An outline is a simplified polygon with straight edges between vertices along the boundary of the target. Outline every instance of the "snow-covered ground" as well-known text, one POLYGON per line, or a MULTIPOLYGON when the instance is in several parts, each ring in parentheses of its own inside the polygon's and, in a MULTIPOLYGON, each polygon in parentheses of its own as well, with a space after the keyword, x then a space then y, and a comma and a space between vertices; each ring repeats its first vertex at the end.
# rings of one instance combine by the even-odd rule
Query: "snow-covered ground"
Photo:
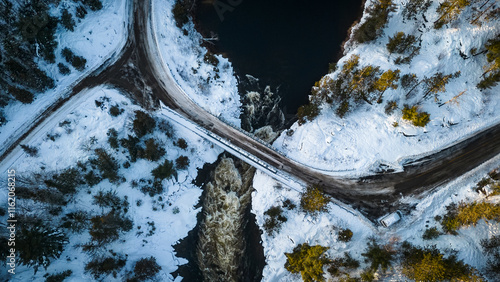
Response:
MULTIPOLYGON (((56 87, 43 93, 38 93, 33 103, 25 105, 15 100, 4 109, 7 123, 0 127, 0 143, 7 144, 13 138, 17 138, 17 134, 30 125, 35 117, 60 98, 69 93, 70 85, 86 76, 102 64, 105 60, 118 54, 126 42, 129 12, 128 1, 118 0, 105 0, 101 10, 94 12, 90 10, 84 19, 73 17, 76 22, 75 30, 71 32, 59 25, 56 34, 58 45, 55 51, 56 64, 47 64, 44 60, 39 61, 40 68, 46 72, 48 76, 54 79, 56 87), (59 73, 57 62, 66 62, 61 55, 61 50, 68 47, 77 55, 82 56, 87 60, 86 69, 81 73, 70 66, 71 74, 65 76, 59 73)), ((52 7, 50 11, 53 16, 60 16, 62 8, 66 7, 74 15, 77 4, 71 1, 65 1, 56 7, 52 7)))
MULTIPOLYGON (((365 104, 349 112, 343 119, 336 116, 333 108, 329 105, 323 105, 321 114, 312 121, 300 126, 294 124, 291 129, 295 132, 291 137, 284 133, 274 142, 274 147, 291 158, 316 168, 334 171, 338 174, 359 175, 368 173, 375 164, 382 162, 400 169, 403 160, 439 150, 467 137, 500 121, 500 85, 482 92, 475 86, 480 80, 486 60, 485 55, 471 56, 471 49, 483 50, 486 42, 500 32, 499 18, 485 23, 480 27, 468 23, 472 13, 468 7, 460 16, 459 21, 438 30, 432 28, 432 23, 439 18, 436 11, 440 1, 433 1, 425 16, 428 21, 425 28, 422 22, 408 21, 404 24, 401 13, 404 1, 395 0, 398 10, 390 14, 390 18, 382 36, 367 44, 350 45, 345 55, 338 63, 339 69, 352 54, 360 55, 360 66, 372 65, 379 66, 382 71, 400 69, 402 74, 415 73, 420 80, 440 72, 446 75, 461 71, 460 78, 451 79, 444 92, 439 94, 439 102, 431 97, 420 104, 421 110, 430 113, 430 122, 425 128, 419 128, 402 119, 401 110, 404 104, 414 104, 420 101, 424 91, 418 87, 411 98, 405 99, 406 92, 401 86, 396 90, 389 89, 384 93, 384 103, 371 105, 365 104), (394 65, 396 54, 390 55, 386 48, 389 37, 400 31, 422 38, 420 53, 408 64, 394 65), (384 107, 389 100, 395 100, 400 108, 391 115, 384 114, 384 107), (466 54, 469 58, 463 59, 459 52, 466 54), (466 91, 459 97, 450 101, 462 91, 466 91), (394 127, 396 121, 400 126, 394 127)), ((326 76, 336 78, 338 71, 326 76)), ((367 1, 366 5, 370 5, 374 1, 367 1)))
POLYGON ((204 61, 207 50, 200 46, 203 38, 196 30, 192 21, 185 25, 183 29, 187 31, 189 35, 184 35, 183 30, 177 27, 172 12, 172 8, 175 2, 174 0, 152 0, 153 26, 163 61, 167 66, 175 80, 189 97, 200 106, 214 115, 236 126, 240 126, 240 118, 241 104, 236 81, 231 63, 220 55, 215 55, 218 61, 217 65, 213 65, 204 61))
MULTIPOLYGON (((161 281, 174 281, 170 273, 176 270, 179 265, 187 262, 183 259, 176 257, 172 246, 187 234, 196 224, 196 215, 200 210, 195 208, 202 190, 191 183, 197 174, 197 168, 208 162, 214 162, 222 151, 216 147, 209 150, 212 144, 173 122, 174 138, 167 137, 164 131, 158 130, 145 136, 159 140, 167 154, 156 162, 139 159, 128 168, 121 166, 126 161, 123 149, 114 151, 107 142, 107 133, 110 128, 115 128, 118 133, 118 139, 126 138, 128 134, 133 134, 132 123, 134 111, 142 109, 133 104, 116 90, 103 87, 98 87, 85 93, 86 100, 77 104, 73 104, 73 108, 44 127, 27 145, 38 148, 38 157, 31 157, 23 154, 7 167, 2 163, 1 171, 14 168, 18 177, 28 176, 32 173, 47 171, 61 171, 69 167, 75 167, 78 160, 84 163, 91 158, 93 149, 104 148, 114 156, 120 165, 119 175, 126 177, 127 181, 117 185, 106 180, 91 188, 82 187, 72 202, 63 208, 62 214, 82 209, 93 214, 99 214, 101 208, 92 204, 92 196, 98 191, 115 190, 121 198, 127 196, 130 204, 128 214, 134 222, 134 228, 107 247, 122 255, 128 255, 126 265, 119 273, 118 278, 106 277, 105 281, 121 281, 124 274, 132 269, 135 262, 141 258, 152 256, 156 257, 157 262, 162 268, 158 276, 161 281), (152 179, 151 171, 166 159, 174 160, 181 155, 189 157, 190 163, 187 169, 178 171, 177 181, 173 178, 162 182, 165 192, 153 198, 144 194, 131 184, 134 180, 139 182, 141 178, 152 179), (117 105, 125 111, 115 118, 109 114, 109 107, 117 105), (173 144, 178 138, 185 138, 189 147, 185 150, 181 149, 173 144), (96 107, 95 100, 101 100, 102 96, 109 98, 109 102, 105 101, 102 107, 96 107), (156 229, 151 236, 147 235, 152 228, 146 222, 154 222, 156 229), (90 142, 90 137, 95 138, 94 143, 90 142), (53 136, 55 141, 50 140, 49 136, 53 136), (136 201, 141 201, 140 207, 136 201)), ((70 268, 73 272, 70 281, 93 280, 92 276, 84 271, 84 266, 95 256, 84 253, 74 245, 88 242, 90 237, 87 231, 80 234, 68 233, 69 241, 59 260, 54 261, 45 272, 42 266, 34 276, 32 268, 17 265, 16 275, 11 276, 11 281, 42 281, 45 273, 56 273, 70 268)), ((7 203, 7 190, 3 189, 0 194, 0 201, 7 203)), ((163 119, 160 111, 152 115, 159 123, 163 119)), ((57 220, 53 220, 54 228, 58 225, 57 220)), ((35 209, 34 214, 39 214, 35 209)))
MULTIPOLYGON (((297 207, 292 210, 283 209, 288 220, 282 224, 280 231, 271 237, 264 232, 262 239, 267 264, 264 269, 264 281, 301 281, 300 275, 291 274, 284 267, 286 260, 285 252, 290 253, 298 244, 307 243, 311 245, 321 245, 331 248, 326 252, 330 258, 342 257, 344 252, 349 252, 353 258, 361 262, 361 267, 354 273, 356 277, 366 265, 361 254, 365 251, 368 237, 374 236, 383 243, 408 241, 415 245, 422 246, 435 245, 447 255, 454 250, 458 251, 457 258, 480 270, 484 269, 486 260, 480 245, 480 241, 500 234, 500 223, 492 221, 488 223, 482 220, 474 227, 460 228, 458 236, 448 235, 442 235, 438 238, 428 241, 422 240, 422 234, 427 227, 440 227, 439 223, 435 221, 434 216, 446 214, 446 206, 453 202, 465 201, 469 202, 484 200, 484 195, 476 193, 473 189, 476 183, 490 171, 500 166, 500 155, 483 165, 450 183, 440 188, 434 193, 422 200, 409 198, 402 201, 409 203, 416 204, 416 208, 408 215, 404 216, 402 220, 389 228, 375 225, 354 213, 336 204, 329 203, 327 212, 322 212, 315 216, 308 215, 300 210, 300 193, 292 189, 280 185, 267 175, 259 172, 254 176, 254 186, 256 190, 252 195, 252 212, 256 214, 258 224, 263 230, 263 225, 267 216, 263 213, 273 206, 282 206, 285 200, 291 200, 297 207), (348 228, 354 233, 351 241, 346 243, 338 240, 337 232, 341 228, 348 228)), ((408 280, 401 273, 400 267, 396 267, 384 276, 383 281, 403 281, 408 280)), ((488 200, 496 202, 500 201, 500 195, 488 200)))

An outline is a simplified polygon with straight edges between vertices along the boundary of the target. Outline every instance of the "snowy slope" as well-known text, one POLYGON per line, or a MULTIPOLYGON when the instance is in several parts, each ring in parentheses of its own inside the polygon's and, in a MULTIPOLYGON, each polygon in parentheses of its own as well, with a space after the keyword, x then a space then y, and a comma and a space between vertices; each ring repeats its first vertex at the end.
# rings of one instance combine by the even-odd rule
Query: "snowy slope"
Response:
MULTIPOLYGON (((0 127, 0 143, 5 144, 7 140, 14 138, 23 129, 30 125, 34 117, 42 112, 47 107, 52 104, 69 90, 69 86, 76 81, 84 77, 101 65, 105 60, 118 54, 126 42, 127 36, 128 10, 127 1, 117 0, 105 0, 101 10, 94 12, 90 11, 84 19, 78 20, 74 16, 76 23, 75 29, 72 33, 59 25, 56 34, 58 45, 55 51, 56 59, 56 64, 47 64, 44 60, 39 61, 40 68, 46 72, 48 76, 54 79, 56 87, 45 92, 37 94, 34 102, 27 105, 17 101, 12 101, 5 109, 7 123, 0 127), (69 66, 72 73, 66 76, 60 74, 57 66, 57 62, 65 62, 61 55, 61 50, 66 47, 70 48, 77 55, 83 56, 87 60, 86 69, 82 73, 69 66)), ((73 14, 77 3, 66 1, 57 7, 52 7, 51 12, 54 16, 59 16, 63 7, 67 7, 73 14)))
MULTIPOLYGON (((473 47, 481 51, 486 41, 500 32, 499 19, 484 23, 481 27, 470 24, 471 10, 467 8, 461 15, 458 22, 438 30, 432 29, 432 24, 438 17, 436 10, 440 1, 434 1, 425 15, 428 21, 403 21, 401 13, 404 1, 394 1, 397 5, 397 11, 390 14, 390 18, 382 36, 372 42, 365 44, 354 44, 348 41, 346 54, 338 63, 339 68, 353 54, 360 55, 360 66, 372 65, 379 66, 382 71, 400 69, 401 76, 407 73, 415 73, 419 79, 432 76, 437 72, 449 74, 461 71, 461 76, 456 79, 451 79, 444 92, 439 94, 439 101, 434 101, 433 97, 422 101, 423 90, 406 99, 406 92, 401 86, 396 90, 388 89, 384 95, 384 103, 371 106, 365 103, 347 114, 343 119, 336 116, 333 108, 327 104, 323 105, 321 113, 318 117, 302 126, 293 125, 294 134, 290 136, 284 133, 275 141, 274 146, 291 158, 317 168, 331 170, 341 174, 357 175, 369 173, 373 165, 381 161, 399 169, 403 159, 437 151, 492 125, 500 122, 500 85, 482 92, 475 86, 480 80, 486 60, 485 55, 471 56, 470 51, 473 47), (408 64, 394 65, 395 54, 389 55, 386 46, 389 37, 400 31, 422 38, 420 53, 408 64), (424 128, 415 127, 402 119, 401 110, 404 104, 414 104, 419 102, 422 111, 430 113, 431 122, 424 128), (391 115, 384 114, 386 102, 394 99, 400 108, 391 115), (468 59, 461 58, 460 52, 469 55, 468 59), (463 90, 464 94, 452 101, 451 100, 463 90), (398 122, 398 127, 393 126, 394 122, 398 122)), ((338 71, 327 75, 327 77, 336 78, 338 71)), ((367 6, 374 1, 367 1, 367 6)))
MULTIPOLYGON (((172 247, 196 225, 196 215, 200 210, 194 208, 201 194, 201 189, 192 184, 193 179, 197 174, 197 168, 208 162, 214 162, 222 151, 218 148, 208 149, 212 144, 172 122, 174 138, 167 137, 163 131, 158 130, 145 137, 158 139, 167 153, 157 163, 140 159, 127 168, 121 166, 126 160, 123 148, 113 153, 121 167, 118 174, 126 177, 127 181, 118 185, 112 184, 107 180, 91 188, 83 187, 75 197, 75 201, 63 208, 62 214, 81 209, 97 215, 101 212, 101 208, 92 204, 92 197, 88 191, 93 195, 98 191, 115 190, 121 198, 127 196, 130 204, 128 214, 134 222, 133 229, 121 236, 119 240, 110 244, 108 248, 120 254, 127 255, 127 263, 116 279, 111 276, 106 277, 105 281, 121 281, 124 274, 132 269, 135 262, 141 258, 154 256, 162 269, 158 275, 161 281, 174 281, 170 273, 176 270, 178 265, 185 263, 185 259, 177 258, 172 247), (137 187, 133 187, 132 180, 140 183, 140 179, 152 179, 151 171, 166 159, 174 160, 181 155, 189 157, 190 165, 186 170, 178 170, 178 177, 162 181, 165 192, 154 198, 144 194, 137 187), (179 138, 185 138, 189 147, 184 151, 172 143, 179 138), (150 227, 146 222, 154 222, 156 230, 149 236, 150 227)), ((75 166, 78 161, 85 162, 91 157, 93 149, 102 147, 109 152, 115 151, 108 145, 106 132, 111 128, 118 130, 118 139, 123 138, 132 133, 132 122, 135 110, 140 110, 139 106, 133 105, 129 99, 121 95, 117 90, 100 87, 88 91, 86 101, 75 104, 68 114, 60 116, 42 130, 26 144, 39 149, 38 157, 30 157, 24 154, 8 168, 14 168, 18 177, 26 177, 32 173, 47 171, 61 171, 66 168, 75 166), (109 107, 117 105, 125 111, 115 118, 109 114, 109 107), (109 98, 109 102, 104 102, 102 108, 96 107, 95 100, 102 100, 102 96, 109 98), (95 137, 95 143, 90 142, 90 137, 95 137), (50 140, 49 136, 53 136, 55 141, 50 140)), ((10 281, 42 281, 45 273, 56 273, 70 268, 73 272, 70 281, 94 280, 90 274, 84 272, 84 266, 95 256, 84 253, 75 245, 88 242, 90 237, 87 231, 79 235, 70 233, 70 242, 66 247, 59 260, 53 262, 45 272, 42 266, 35 275, 32 269, 24 266, 18 266, 16 275, 10 281)), ((3 189, 0 194, 0 201, 6 202, 7 190, 3 189)), ((160 123, 161 111, 153 115, 160 123)), ((39 214, 36 210, 23 212, 39 214)), ((50 216, 56 226, 57 220, 50 216)), ((4 172, 7 167, 0 167, 4 172)))

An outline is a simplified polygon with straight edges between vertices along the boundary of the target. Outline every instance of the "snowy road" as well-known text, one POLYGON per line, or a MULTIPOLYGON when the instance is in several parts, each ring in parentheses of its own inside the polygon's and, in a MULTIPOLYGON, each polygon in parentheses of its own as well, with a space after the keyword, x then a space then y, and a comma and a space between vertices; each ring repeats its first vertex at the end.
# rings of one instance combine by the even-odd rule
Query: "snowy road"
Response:
POLYGON ((500 124, 488 129, 443 151, 415 161, 415 165, 408 164, 403 173, 386 174, 358 179, 333 176, 331 172, 312 168, 299 163, 284 156, 264 144, 227 124, 203 109, 192 101, 173 78, 158 49, 154 28, 151 1, 133 0, 133 11, 129 26, 129 36, 124 48, 115 62, 107 61, 101 68, 78 83, 73 89, 71 97, 55 105, 55 109, 47 112, 28 130, 0 156, 0 160, 4 162, 17 154, 10 154, 22 140, 29 139, 49 116, 59 114, 56 110, 66 103, 75 105, 78 99, 76 94, 88 88, 103 84, 110 84, 134 95, 139 103, 149 106, 158 105, 158 100, 181 116, 186 127, 194 126, 210 133, 212 140, 220 138, 219 144, 225 143, 225 149, 230 149, 241 157, 246 155, 246 160, 271 175, 278 171, 281 176, 276 178, 293 186, 297 184, 296 179, 305 184, 317 184, 334 197, 359 209, 373 218, 395 208, 402 196, 424 193, 459 176, 500 153, 500 124))

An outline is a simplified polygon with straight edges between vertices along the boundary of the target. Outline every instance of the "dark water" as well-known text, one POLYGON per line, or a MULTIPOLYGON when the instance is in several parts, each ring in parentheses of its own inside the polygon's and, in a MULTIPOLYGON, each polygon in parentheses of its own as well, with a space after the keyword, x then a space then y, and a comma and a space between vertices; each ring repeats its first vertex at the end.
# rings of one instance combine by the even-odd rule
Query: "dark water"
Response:
POLYGON ((278 94, 282 97, 283 105, 287 107, 287 113, 295 113, 299 106, 306 103, 311 88, 315 82, 328 72, 328 64, 335 61, 338 57, 341 47, 341 43, 346 39, 348 29, 361 12, 361 0, 351 0, 337 1, 333 0, 309 1, 277 0, 266 1, 262 0, 200 0, 195 11, 197 25, 204 35, 209 35, 211 31, 217 34, 219 38, 214 47, 215 51, 229 57, 240 77, 249 74, 260 79, 262 83, 270 85, 274 88, 279 86, 278 94), (219 6, 220 14, 215 10, 219 6))

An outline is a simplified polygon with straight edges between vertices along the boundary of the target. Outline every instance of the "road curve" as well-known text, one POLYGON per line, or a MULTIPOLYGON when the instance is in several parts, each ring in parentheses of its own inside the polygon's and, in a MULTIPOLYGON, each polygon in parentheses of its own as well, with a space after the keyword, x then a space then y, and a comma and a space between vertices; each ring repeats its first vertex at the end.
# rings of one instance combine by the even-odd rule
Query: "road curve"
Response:
MULTIPOLYGON (((129 37, 120 57, 112 64, 105 64, 97 71, 85 78, 73 88, 73 93, 102 84, 110 84, 122 89, 127 93, 132 93, 137 101, 146 100, 148 95, 154 101, 159 100, 185 118, 226 140, 230 140, 234 147, 245 151, 274 167, 308 184, 317 184, 335 198, 358 209, 372 219, 397 207, 399 199, 403 196, 423 194, 461 175, 500 153, 500 123, 440 152, 417 160, 405 166, 404 172, 378 175, 359 179, 338 178, 293 161, 226 124, 194 103, 175 82, 162 59, 155 40, 151 9, 152 1, 129 0, 133 7, 129 28, 129 37)), ((49 111, 39 118, 27 132, 0 157, 1 162, 11 150, 32 132, 53 111, 49 111)), ((59 107, 71 99, 66 99, 54 107, 59 107)))

